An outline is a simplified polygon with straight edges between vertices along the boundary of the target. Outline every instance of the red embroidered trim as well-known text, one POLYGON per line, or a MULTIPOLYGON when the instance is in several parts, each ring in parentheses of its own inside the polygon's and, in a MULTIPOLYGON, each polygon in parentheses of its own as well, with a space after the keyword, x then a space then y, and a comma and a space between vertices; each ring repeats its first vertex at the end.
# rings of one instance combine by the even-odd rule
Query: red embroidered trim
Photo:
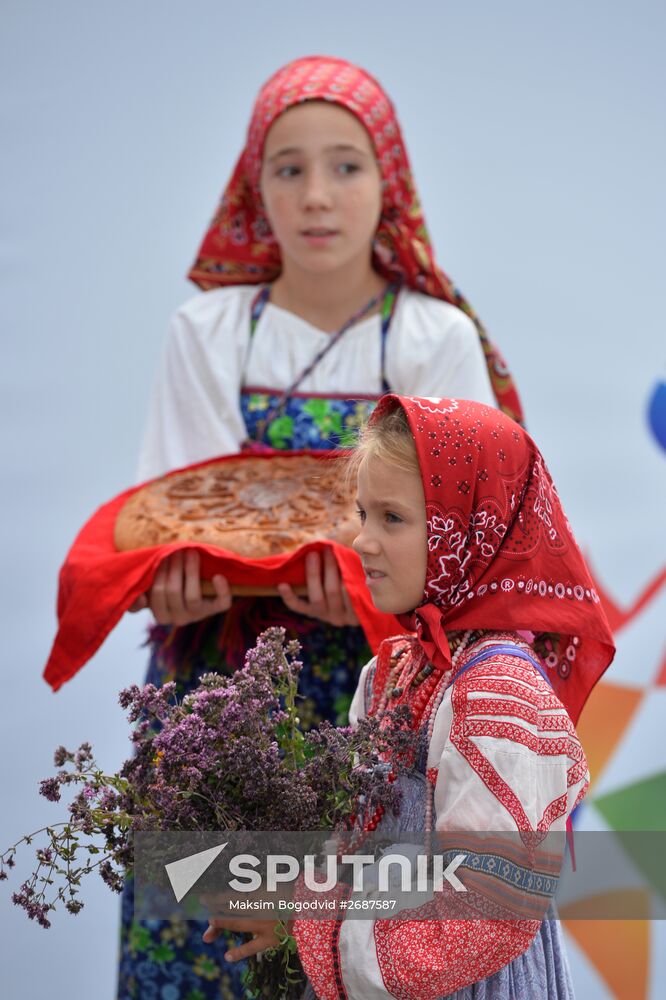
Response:
MULTIPOLYGON (((584 778, 585 778, 588 772, 588 766, 587 761, 582 752, 582 747, 581 750, 582 759, 569 769, 567 783, 569 787, 577 783, 584 778)), ((587 781, 585 786, 589 785, 589 781, 587 781)))
POLYGON ((524 721, 536 727, 539 716, 537 710, 534 706, 521 701, 512 700, 509 712, 507 708, 507 703, 505 699, 474 697, 470 701, 470 710, 473 710, 474 714, 483 715, 511 716, 520 718, 524 721))
POLYGON ((483 720, 465 719, 463 732, 466 737, 490 737, 498 739, 506 739, 524 746, 539 755, 548 756, 567 755, 570 744, 570 737, 541 739, 520 725, 508 722, 499 722, 492 720, 483 720))
POLYGON ((563 794, 547 806, 544 812, 541 820, 538 825, 539 832, 547 832, 550 828, 555 820, 567 814, 567 804, 568 796, 563 794))
POLYGON ((378 962, 386 989, 397 1000, 431 1000, 436 996, 444 996, 495 973, 527 949, 539 926, 539 921, 401 920, 375 922, 374 933, 378 962))
MULTIPOLYGON (((299 919, 294 922, 292 932, 297 942, 299 955, 306 973, 319 1000, 347 1000, 348 995, 342 977, 339 947, 339 937, 342 926, 342 919, 332 920, 317 919, 313 920, 299 919)), ((339 883, 334 889, 316 898, 325 898, 330 901, 337 901, 350 895, 350 887, 339 883)), ((295 898, 307 899, 313 897, 313 893, 297 883, 295 898)), ((345 914, 339 913, 340 918, 345 914)))
MULTIPOLYGON (((504 739, 527 748, 540 756, 567 756, 572 762, 567 772, 567 786, 571 787, 587 774, 587 764, 571 723, 562 706, 547 689, 547 685, 536 672, 522 661, 518 663, 506 653, 491 661, 486 661, 464 674, 453 684, 452 695, 453 717, 450 736, 452 743, 475 771, 495 798, 507 809, 520 831, 526 832, 533 829, 518 797, 478 746, 471 741, 474 736, 504 739), (560 733, 560 736, 542 738, 519 724, 520 720, 530 722, 539 731, 560 733), (475 715, 501 714, 505 720, 470 718, 475 715), (493 693, 506 695, 506 699, 490 699, 483 696, 491 689, 493 693), (559 708, 559 715, 543 715, 550 708, 559 708), (515 699, 529 694, 529 703, 515 699)), ((554 821, 567 813, 567 796, 563 795, 547 805, 537 824, 537 832, 547 832, 554 821)))
POLYGON ((334 956, 337 953, 339 966, 339 953, 337 947, 341 921, 317 920, 299 920, 295 922, 293 931, 297 941, 299 954, 305 971, 319 1000, 339 1000, 339 994, 334 956))

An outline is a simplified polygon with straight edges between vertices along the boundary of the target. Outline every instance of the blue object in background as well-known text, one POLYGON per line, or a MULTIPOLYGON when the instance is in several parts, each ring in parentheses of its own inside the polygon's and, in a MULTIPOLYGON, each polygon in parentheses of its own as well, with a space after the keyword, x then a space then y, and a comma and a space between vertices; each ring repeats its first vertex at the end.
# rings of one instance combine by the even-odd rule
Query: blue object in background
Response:
POLYGON ((647 414, 648 422, 653 434, 661 448, 666 452, 666 381, 660 380, 656 386, 649 401, 647 414))

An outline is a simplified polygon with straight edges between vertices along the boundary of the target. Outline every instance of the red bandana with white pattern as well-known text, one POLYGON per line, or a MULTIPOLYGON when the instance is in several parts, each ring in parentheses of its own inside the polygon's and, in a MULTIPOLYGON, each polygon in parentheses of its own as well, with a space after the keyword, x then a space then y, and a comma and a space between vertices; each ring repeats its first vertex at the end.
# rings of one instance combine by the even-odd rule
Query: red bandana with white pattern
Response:
POLYGON ((451 664, 446 631, 474 629, 533 631, 554 689, 575 723, 592 688, 614 657, 613 638, 584 560, 576 542, 542 455, 525 430, 499 411, 472 401, 449 399, 436 400, 388 395, 380 401, 372 420, 398 406, 404 407, 415 442, 425 496, 429 553, 423 603, 411 614, 399 616, 402 624, 416 632, 430 662, 444 670, 451 664))
POLYGON ((262 88, 255 103, 244 148, 188 276, 203 289, 238 284, 257 284, 276 280, 281 270, 281 256, 262 202, 260 181, 263 147, 269 129, 278 116, 299 103, 318 99, 334 103, 351 112, 366 129, 371 138, 383 183, 383 208, 373 247, 373 266, 383 277, 457 306, 476 323, 492 384, 500 408, 522 421, 522 407, 508 368, 466 299, 437 265, 418 198, 403 138, 393 105, 377 81, 364 70, 339 58, 313 56, 296 60, 281 68, 262 88))

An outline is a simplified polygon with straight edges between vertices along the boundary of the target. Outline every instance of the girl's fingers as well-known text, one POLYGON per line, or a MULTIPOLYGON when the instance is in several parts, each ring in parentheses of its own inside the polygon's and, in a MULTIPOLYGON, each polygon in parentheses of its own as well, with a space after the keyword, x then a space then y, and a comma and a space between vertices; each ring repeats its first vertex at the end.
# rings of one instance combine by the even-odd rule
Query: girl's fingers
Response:
POLYGON ((320 556, 318 552, 311 552, 307 554, 305 563, 306 575, 306 582, 308 594, 308 601, 314 608, 325 606, 325 596, 322 584, 322 565, 320 556))
POLYGON ((337 626, 360 624, 342 581, 341 575, 333 553, 328 549, 324 551, 323 562, 318 552, 307 553, 305 566, 308 601, 302 600, 295 595, 291 586, 287 584, 278 584, 278 591, 287 607, 294 612, 319 619, 337 626))
POLYGON ((225 953, 225 960, 235 962, 259 953, 273 947, 278 943, 275 931, 279 923, 271 921, 256 921, 225 919, 210 919, 209 926, 203 934, 204 943, 212 943, 225 931, 230 931, 238 933, 251 933, 253 938, 242 945, 232 947, 225 953))
POLYGON ((328 608, 328 612, 335 617, 342 617, 344 612, 344 605, 342 595, 342 582, 338 566, 332 552, 327 549, 324 554, 323 576, 324 578, 324 591, 328 608))
POLYGON ((216 595, 213 599, 202 596, 200 572, 200 553, 196 550, 192 549, 184 551, 178 551, 163 561, 158 568, 149 595, 148 603, 157 621, 161 624, 182 626, 228 610, 232 602, 231 590, 225 577, 220 574, 212 577, 216 595))
POLYGON ((220 928, 216 927, 211 924, 206 930, 203 935, 202 940, 206 943, 213 943, 224 931, 220 928))
POLYGON ((288 583, 277 584, 278 591, 287 607, 294 612, 308 616, 312 616, 312 609, 309 603, 299 598, 293 591, 292 587, 288 583))
POLYGON ((169 624, 168 606, 166 593, 167 577, 169 566, 169 560, 167 559, 158 566, 149 595, 149 605, 158 623, 165 624, 169 624))
POLYGON ((272 934, 254 935, 253 939, 240 946, 230 949, 225 954, 225 960, 232 963, 258 954, 276 945, 277 941, 274 935, 272 934))
POLYGON ((325 619, 326 601, 321 577, 322 573, 321 559, 318 552, 311 552, 306 555, 305 563, 306 583, 308 595, 307 601, 297 596, 290 585, 285 583, 278 584, 277 589, 284 602, 290 610, 306 616, 325 619))
POLYGON ((185 610, 184 601, 184 555, 182 551, 177 551, 169 559, 166 582, 166 600, 171 621, 175 621, 182 616, 185 610))
POLYGON ((197 550, 191 549, 186 552, 184 564, 183 596, 184 610, 194 612, 198 611, 202 602, 201 582, 200 573, 200 556, 197 550))
POLYGON ((226 930, 234 932, 254 932, 253 924, 256 922, 252 920, 240 920, 232 918, 223 917, 209 919, 209 928, 213 928, 217 930, 226 930))
POLYGON ((211 602, 215 609, 215 613, 225 611, 229 609, 232 603, 232 597, 230 585, 225 577, 220 574, 217 574, 211 579, 216 592, 216 598, 211 602))
MULTIPOLYGON (((159 565, 147 602, 159 623, 181 626, 228 610, 232 602, 231 588, 223 575, 217 574, 211 579, 216 593, 214 599, 202 596, 200 574, 201 562, 198 550, 177 551, 159 565)), ((306 560, 306 580, 309 600, 300 599, 289 584, 278 584, 278 590, 287 607, 298 614, 319 619, 339 626, 359 624, 343 583, 333 552, 326 550, 322 556, 317 552, 308 553, 306 560)))

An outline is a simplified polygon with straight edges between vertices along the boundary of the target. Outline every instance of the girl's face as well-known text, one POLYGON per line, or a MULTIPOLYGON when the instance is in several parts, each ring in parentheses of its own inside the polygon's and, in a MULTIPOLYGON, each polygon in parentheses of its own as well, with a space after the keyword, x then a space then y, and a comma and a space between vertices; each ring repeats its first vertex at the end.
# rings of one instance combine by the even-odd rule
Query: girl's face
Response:
POLYGON ((383 612, 395 614, 409 612, 422 603, 427 569, 427 535, 424 493, 420 476, 384 462, 374 457, 368 457, 360 466, 358 477, 357 498, 362 529, 352 545, 362 561, 367 583, 376 607, 383 612))
POLYGON ((370 138, 365 129, 351 113, 338 106, 319 101, 312 101, 292 107, 279 117, 270 128, 265 142, 261 178, 261 190, 266 211, 285 264, 298 265, 302 270, 319 273, 333 271, 348 266, 369 267, 373 240, 380 219, 382 200, 382 183, 370 138))

